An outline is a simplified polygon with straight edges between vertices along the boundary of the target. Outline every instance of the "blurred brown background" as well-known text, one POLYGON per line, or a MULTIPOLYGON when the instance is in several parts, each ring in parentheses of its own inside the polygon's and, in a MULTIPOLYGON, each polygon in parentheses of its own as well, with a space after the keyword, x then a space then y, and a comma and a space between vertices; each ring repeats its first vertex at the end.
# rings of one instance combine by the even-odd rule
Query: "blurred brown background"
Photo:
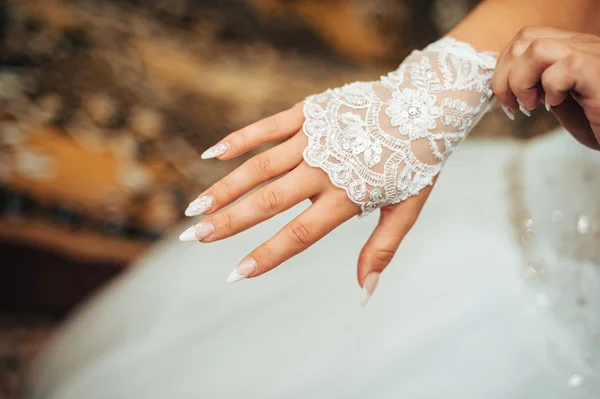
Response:
MULTIPOLYGON (((241 162, 200 161, 200 154, 225 134, 300 101, 306 95, 353 80, 374 79, 397 66, 412 49, 420 48, 444 34, 478 3, 471 0, 0 0, 0 315, 0 398, 15 394, 26 363, 58 319, 93 289, 119 272, 179 220, 188 201, 241 162)), ((512 135, 525 138, 547 131, 554 123, 540 112, 511 124, 496 110, 481 123, 472 136, 493 137, 512 135)))

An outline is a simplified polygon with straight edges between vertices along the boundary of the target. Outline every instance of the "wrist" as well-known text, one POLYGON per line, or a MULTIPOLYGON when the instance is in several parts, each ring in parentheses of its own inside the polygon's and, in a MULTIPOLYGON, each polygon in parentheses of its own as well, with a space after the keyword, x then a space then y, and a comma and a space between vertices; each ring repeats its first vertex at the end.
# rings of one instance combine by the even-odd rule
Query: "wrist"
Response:
POLYGON ((530 26, 545 26, 568 30, 600 35, 600 26, 597 22, 600 18, 600 2, 593 0, 486 0, 477 7, 452 30, 447 35, 470 44, 478 51, 491 51, 500 52, 521 29, 530 26))

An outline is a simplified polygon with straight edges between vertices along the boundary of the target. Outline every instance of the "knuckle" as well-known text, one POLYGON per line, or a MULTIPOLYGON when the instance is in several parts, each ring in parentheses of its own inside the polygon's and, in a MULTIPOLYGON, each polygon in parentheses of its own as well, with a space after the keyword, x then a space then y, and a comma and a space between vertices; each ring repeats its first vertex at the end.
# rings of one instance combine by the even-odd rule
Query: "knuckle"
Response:
POLYGON ((304 224, 298 221, 293 221, 288 225, 287 232, 291 241, 300 246, 308 246, 311 242, 312 235, 304 224))
POLYGON ((247 134, 248 126, 238 131, 231 133, 226 139, 230 146, 230 150, 233 149, 237 151, 244 151, 244 149, 248 148, 248 132, 247 134))
POLYGON ((523 40, 518 40, 511 43, 508 50, 508 54, 509 54, 511 58, 515 58, 520 57, 527 47, 527 42, 523 40))
POLYGON ((230 214, 227 212, 221 212, 217 217, 217 221, 218 229, 226 233, 232 231, 232 220, 230 214))
POLYGON ((257 262, 257 263, 263 267, 267 267, 268 270, 268 265, 272 263, 274 256, 273 251, 268 242, 264 242, 255 249, 251 255, 257 262))
POLYGON ((382 264, 389 264, 393 258, 395 254, 395 251, 391 249, 383 248, 376 248, 374 252, 373 251, 373 256, 374 260, 382 264))
POLYGON ((526 40, 531 39, 538 36, 539 34, 540 29, 537 27, 531 26, 527 26, 520 29, 517 35, 518 38, 522 40, 526 40))
POLYGON ((565 62, 568 69, 572 72, 576 72, 581 70, 583 66, 584 61, 583 56, 579 53, 572 53, 566 58, 565 62))
POLYGON ((253 165, 254 169, 259 176, 264 177, 269 177, 271 174, 271 160, 266 154, 262 154, 256 157, 253 165))
POLYGON ((534 57, 540 57, 547 53, 548 47, 548 41, 544 39, 537 38, 532 40, 528 48, 529 53, 534 57))
POLYGON ((552 83, 550 76, 546 69, 541 75, 540 79, 542 88, 547 92, 550 84, 552 83))
POLYGON ((268 134, 273 134, 277 132, 279 128, 279 121, 277 117, 275 116, 270 116, 265 119, 266 130, 268 134))
POLYGON ((504 98, 506 94, 506 84, 501 82, 500 78, 499 78, 495 76, 494 77, 491 82, 491 87, 494 94, 494 95, 502 101, 504 98))
POLYGON ((365 250, 363 257, 363 261, 367 264, 372 265, 386 265, 390 263, 394 256, 396 252, 394 249, 392 249, 381 247, 373 247, 365 250))
POLYGON ((230 198, 232 193, 231 188, 227 180, 228 179, 223 179, 220 181, 214 186, 213 193, 216 197, 218 197, 226 199, 230 198))
POLYGON ((267 212, 273 212, 278 210, 280 206, 281 201, 277 193, 269 187, 264 187, 266 188, 262 189, 258 200, 260 209, 267 212))

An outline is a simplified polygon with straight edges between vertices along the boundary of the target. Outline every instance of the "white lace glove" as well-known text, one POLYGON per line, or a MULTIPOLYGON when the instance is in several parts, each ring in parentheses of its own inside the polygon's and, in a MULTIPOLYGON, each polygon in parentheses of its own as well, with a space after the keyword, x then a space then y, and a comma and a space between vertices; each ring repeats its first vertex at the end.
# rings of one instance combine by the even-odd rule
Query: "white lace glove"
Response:
POLYGON ((304 103, 232 133, 203 154, 203 158, 231 159, 267 142, 290 139, 254 157, 212 186, 189 205, 185 215, 214 214, 181 233, 180 240, 210 242, 231 236, 258 224, 306 199, 314 203, 270 239, 250 253, 229 275, 229 282, 262 274, 309 247, 336 227, 359 213, 365 214, 382 206, 380 221, 361 253, 358 265, 358 280, 363 289, 363 305, 367 301, 377 284, 379 274, 389 263, 403 238, 415 221, 445 160, 490 106, 492 99, 490 83, 496 59, 491 53, 478 53, 466 44, 447 37, 411 54, 397 70, 375 82, 357 82, 307 98, 304 103), (222 212, 216 213, 254 188, 276 177, 280 177, 222 212))
POLYGON ((397 203, 417 194, 425 187, 432 184, 446 159, 491 105, 493 95, 490 85, 495 65, 495 55, 478 53, 468 45, 448 37, 430 45, 421 51, 415 51, 394 71, 375 82, 357 82, 307 98, 304 107, 304 132, 309 138, 309 144, 304 152, 306 162, 327 172, 333 184, 346 190, 348 197, 359 206, 364 214, 381 207, 397 203))

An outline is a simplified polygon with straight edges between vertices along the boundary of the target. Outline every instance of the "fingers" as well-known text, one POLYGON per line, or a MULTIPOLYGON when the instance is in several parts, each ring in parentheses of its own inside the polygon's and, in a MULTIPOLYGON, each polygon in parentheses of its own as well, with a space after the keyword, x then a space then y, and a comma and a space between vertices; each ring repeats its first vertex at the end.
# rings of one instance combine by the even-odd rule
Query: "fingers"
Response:
POLYGON ((598 94, 597 81, 600 71, 596 63, 591 62, 587 63, 587 55, 580 52, 572 52, 546 69, 541 76, 541 82, 547 94, 547 98, 550 105, 555 106, 561 103, 571 90, 579 96, 591 98, 595 98, 598 94))
POLYGON ((359 212, 359 207, 350 201, 343 190, 337 189, 332 189, 315 201, 315 203, 288 224, 273 237, 249 254, 228 277, 228 282, 232 282, 249 277, 255 277, 271 270, 290 258, 306 249, 330 232, 335 228, 355 215, 359 212))
POLYGON ((357 275, 359 284, 362 288, 361 305, 366 305, 377 285, 380 273, 384 270, 391 261, 403 239, 414 224, 433 187, 429 186, 421 191, 418 195, 395 205, 382 208, 379 222, 359 255, 357 275))
POLYGON ((315 196, 322 188, 327 178, 321 171, 302 163, 292 171, 281 178, 260 189, 230 208, 200 222, 202 228, 197 228, 194 238, 203 242, 212 242, 232 236, 268 219, 288 209, 306 199, 315 196), (202 232, 210 233, 203 235, 202 232))
MULTIPOLYGON (((522 29, 500 54, 498 58, 497 65, 491 84, 493 92, 498 100, 513 113, 517 112, 520 108, 518 101, 509 84, 509 76, 512 70, 514 62, 522 56, 526 52, 533 41, 541 38, 559 40, 569 40, 575 38, 582 41, 587 40, 589 35, 585 35, 574 32, 564 31, 552 28, 542 27, 527 27, 522 29)), ((535 103, 531 109, 535 108, 535 103)))
POLYGON ((220 160, 228 160, 236 157, 260 145, 270 142, 286 138, 296 133, 301 129, 304 118, 302 108, 302 104, 297 104, 296 106, 272 116, 266 118, 230 134, 214 146, 210 148, 202 154, 202 159, 217 158, 220 160))
POLYGON ((514 61, 513 65, 508 77, 508 81, 510 90, 525 108, 529 110, 535 109, 542 99, 543 93, 539 85, 542 74, 546 68, 572 54, 573 48, 563 42, 553 39, 544 39, 534 39, 520 58, 514 61))
POLYGON ((596 81, 600 73, 600 65, 587 54, 581 53, 574 53, 552 65, 544 71, 541 78, 543 87, 546 94, 546 100, 554 109, 554 113, 564 127, 582 144, 592 149, 599 150, 600 146, 599 124, 598 112, 593 110, 600 110, 600 105, 596 99, 600 98, 596 81))
POLYGON ((513 113, 517 112, 519 108, 516 98, 511 91, 508 82, 508 78, 513 59, 519 57, 526 49, 527 43, 513 41, 509 45, 498 57, 496 69, 492 78, 491 86, 495 96, 499 101, 513 113))
POLYGON ((574 73, 574 57, 565 57, 564 59, 548 67, 542 74, 540 80, 546 94, 546 100, 549 106, 555 106, 563 102, 565 98, 569 95, 569 91, 575 86, 576 80, 574 73))
POLYGON ((194 216, 207 213, 212 213, 228 205, 259 185, 291 170, 302 162, 302 152, 306 145, 306 137, 302 134, 298 134, 289 140, 252 158, 216 183, 189 205, 185 212, 186 216, 194 216))

